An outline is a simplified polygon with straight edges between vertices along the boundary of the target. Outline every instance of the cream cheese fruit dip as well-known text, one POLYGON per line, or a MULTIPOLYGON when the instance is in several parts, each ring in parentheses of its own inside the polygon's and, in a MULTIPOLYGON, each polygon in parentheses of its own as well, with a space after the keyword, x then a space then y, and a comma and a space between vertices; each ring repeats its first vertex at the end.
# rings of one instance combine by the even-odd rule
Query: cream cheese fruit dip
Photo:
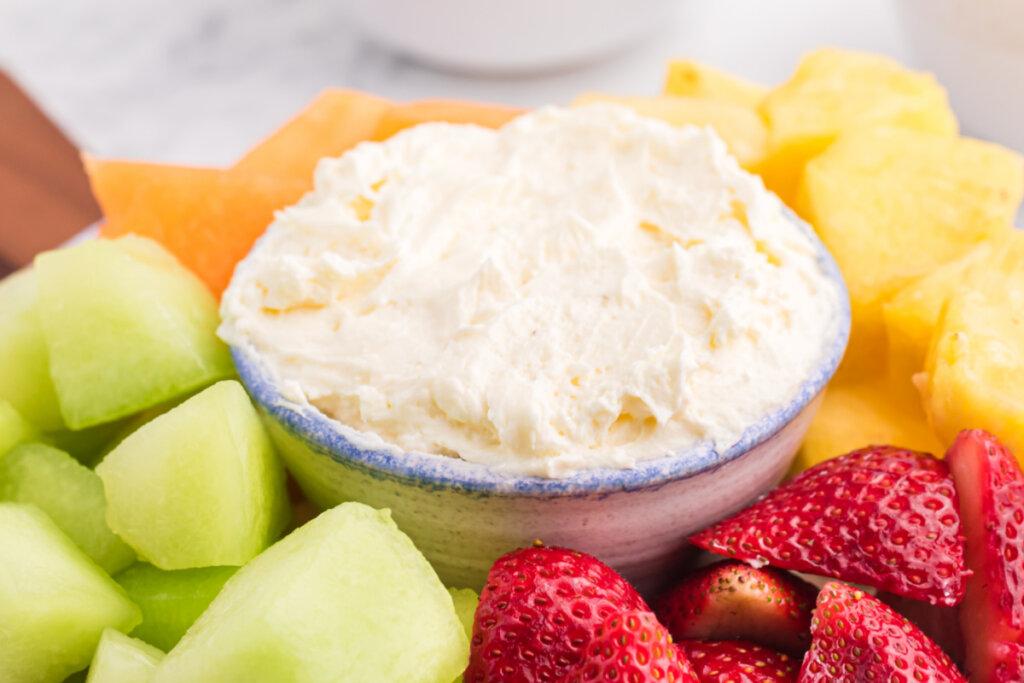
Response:
POLYGON ((548 107, 522 116, 496 131, 470 125, 424 124, 318 164, 313 192, 280 213, 246 259, 240 263, 222 300, 220 336, 231 345, 258 355, 290 401, 311 404, 372 446, 454 456, 512 474, 562 477, 587 468, 627 468, 707 441, 726 449, 754 422, 789 403, 823 356, 840 323, 838 290, 818 264, 814 238, 784 212, 783 204, 729 155, 724 144, 710 129, 675 128, 614 105, 593 105, 572 109, 548 107))

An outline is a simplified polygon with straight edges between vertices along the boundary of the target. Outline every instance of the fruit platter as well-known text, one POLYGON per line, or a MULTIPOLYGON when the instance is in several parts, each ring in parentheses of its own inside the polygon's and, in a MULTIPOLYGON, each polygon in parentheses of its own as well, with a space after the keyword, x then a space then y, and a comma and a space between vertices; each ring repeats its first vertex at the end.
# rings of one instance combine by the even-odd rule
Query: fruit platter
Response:
POLYGON ((103 219, 87 239, 37 255, 33 265, 0 280, 0 683, 670 682, 1024 682, 1024 234, 1013 228, 1024 191, 1024 159, 1012 150, 962 135, 944 89, 934 77, 872 54, 826 48, 804 55, 788 80, 771 88, 689 60, 672 61, 660 94, 581 93, 572 104, 531 110, 443 99, 402 103, 355 91, 327 90, 228 169, 83 157, 103 219))

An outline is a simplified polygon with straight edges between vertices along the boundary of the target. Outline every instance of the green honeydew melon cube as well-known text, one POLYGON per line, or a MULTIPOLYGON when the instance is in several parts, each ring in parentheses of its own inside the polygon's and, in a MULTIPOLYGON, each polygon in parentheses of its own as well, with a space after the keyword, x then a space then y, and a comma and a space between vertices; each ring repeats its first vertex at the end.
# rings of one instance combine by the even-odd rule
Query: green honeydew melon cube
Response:
POLYGON ((96 470, 103 482, 108 502, 107 520, 112 530, 133 547, 141 559, 166 570, 244 564, 276 540, 290 515, 283 472, 259 416, 239 382, 230 380, 217 383, 139 428, 105 457, 96 470))
POLYGON ((35 428, 25 420, 9 401, 0 400, 0 458, 14 447, 20 443, 38 438, 35 428))
POLYGON ((38 292, 36 271, 27 268, 0 280, 0 400, 6 400, 29 422, 41 430, 56 430, 65 428, 51 376, 48 353, 37 309, 38 292))
POLYGON ((142 622, 130 634, 165 651, 174 647, 192 624, 218 594, 226 581, 237 571, 237 567, 208 567, 169 571, 163 570, 146 563, 137 563, 117 575, 115 579, 126 591, 129 597, 140 607, 143 617, 142 622))
POLYGON ((107 506, 102 483, 96 473, 84 466, 64 452, 42 444, 22 444, 0 459, 0 501, 31 503, 39 507, 95 562, 108 573, 113 574, 135 562, 135 553, 109 529, 105 518, 107 506))
POLYGON ((358 503, 345 503, 323 513, 257 557, 234 576, 158 668, 152 683, 247 681, 251 683, 313 683, 402 681, 406 683, 449 683, 463 671, 468 657, 468 641, 450 596, 428 562, 394 523, 386 510, 378 511, 358 503))
MULTIPOLYGON (((456 612, 465 632, 467 639, 471 640, 476 609, 479 601, 479 596, 473 589, 465 589, 449 588, 448 591, 452 598, 456 612)), ((454 683, 460 683, 464 680, 461 675, 455 679, 454 683)), ((465 669, 468 665, 468 658, 463 667, 465 669)))
POLYGON ((133 638, 113 629, 105 629, 90 667, 86 683, 149 683, 156 668, 165 655, 162 651, 140 640, 133 638))
POLYGON ((117 240, 94 240, 39 255, 36 259, 39 298, 38 310, 49 355, 50 369, 65 422, 74 430, 130 415, 235 374, 227 347, 215 336, 219 320, 217 302, 200 280, 157 243, 131 234, 117 240))
POLYGON ((140 612, 118 585, 94 563, 37 506, 0 502, 0 681, 7 683, 37 683, 58 682, 89 665, 104 628, 130 630, 141 620, 140 612))

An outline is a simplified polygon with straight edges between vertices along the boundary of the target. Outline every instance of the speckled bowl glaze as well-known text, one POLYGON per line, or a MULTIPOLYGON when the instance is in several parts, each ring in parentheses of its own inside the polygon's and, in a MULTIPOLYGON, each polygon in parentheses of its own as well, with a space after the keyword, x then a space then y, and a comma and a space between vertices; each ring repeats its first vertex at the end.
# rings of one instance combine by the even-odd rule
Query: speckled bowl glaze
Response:
POLYGON ((441 455, 399 453, 358 447, 344 434, 340 424, 314 408, 285 400, 255 351, 234 347, 232 351, 239 375, 264 414, 271 435, 291 473, 314 504, 326 508, 351 499, 391 510, 396 523, 411 537, 448 585, 480 588, 493 561, 503 553, 536 541, 573 548, 593 554, 614 567, 648 595, 658 590, 676 574, 690 534, 738 510, 778 483, 785 473, 820 402, 820 393, 838 366, 848 339, 850 316, 847 291, 835 262, 815 236, 820 264, 839 295, 838 324, 818 363, 789 404, 749 426, 735 443, 722 451, 703 445, 639 464, 635 469, 594 469, 562 479, 511 477, 497 473, 484 466, 441 455))

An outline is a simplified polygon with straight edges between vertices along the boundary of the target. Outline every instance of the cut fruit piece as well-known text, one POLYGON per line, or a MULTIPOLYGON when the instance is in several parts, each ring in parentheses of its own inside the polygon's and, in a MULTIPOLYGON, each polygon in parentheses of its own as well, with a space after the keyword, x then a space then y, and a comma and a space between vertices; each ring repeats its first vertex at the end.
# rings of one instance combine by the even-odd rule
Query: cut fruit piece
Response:
POLYGON ((693 667, 700 683, 796 683, 800 665, 798 661, 785 654, 773 651, 756 644, 738 640, 719 641, 680 641, 679 646, 693 667))
POLYGON ((945 450, 929 424, 918 395, 909 379, 905 377, 901 385, 882 375, 857 380, 847 379, 835 380, 829 384, 823 401, 806 434, 789 472, 794 475, 812 466, 853 450, 867 444, 894 444, 901 447, 924 452, 937 453, 945 450))
POLYGON ((378 511, 358 503, 346 503, 325 512, 263 553, 237 573, 158 668, 154 683, 242 681, 288 681, 296 683, 347 681, 394 681, 446 683, 460 675, 468 655, 468 641, 454 609, 452 599, 427 561, 393 522, 388 511, 378 511))
POLYGON ((966 646, 966 670, 972 681, 991 681, 998 664, 994 646, 1000 642, 1024 643, 1024 548, 1024 475, 1012 454, 996 438, 981 430, 970 430, 959 434, 946 456, 959 493, 961 515, 967 540, 967 565, 973 572, 967 583, 967 593, 961 611, 961 624, 966 646))
POLYGON ((690 538, 695 545, 727 557, 859 583, 934 604, 955 605, 963 598, 966 580, 963 539, 955 489, 946 464, 926 454, 888 446, 864 448, 814 466, 773 491, 752 506, 690 538))
MULTIPOLYGON (((586 659, 569 680, 575 683, 594 681, 624 681, 628 682, 661 681, 684 683, 700 683, 684 653, 673 644, 670 634, 651 612, 644 610, 626 610, 610 615, 599 624, 586 647, 586 659)), ((553 680, 544 675, 544 670, 526 672, 522 680, 553 680)), ((506 675, 498 680, 509 680, 506 675)))
POLYGON ((7 401, 29 422, 44 431, 63 429, 64 423, 56 393, 50 375, 49 358, 37 309, 38 297, 37 276, 33 269, 25 269, 0 280, 0 400, 7 401))
POLYGON ((339 156, 360 142, 370 139, 379 124, 382 115, 393 106, 391 102, 365 93, 338 89, 329 89, 321 93, 299 114, 245 155, 233 168, 240 171, 286 176, 311 181, 316 166, 321 158, 339 156))
POLYGON ((1024 457, 1024 397, 1020 389, 1024 381, 1024 236, 1004 241, 994 248, 995 253, 965 279, 948 301, 933 338, 923 373, 914 378, 922 394, 929 418, 940 437, 950 443, 960 430, 980 428, 997 435, 1019 459, 1024 457))
POLYGON ((312 174, 298 178, 237 171, 94 159, 86 157, 84 161, 96 198, 104 212, 105 220, 101 227, 101 235, 111 238, 133 233, 154 239, 165 247, 204 282, 217 297, 228 284, 235 267, 270 223, 276 210, 294 203, 312 187, 312 174))
POLYGON ((2 456, 20 443, 37 439, 38 435, 34 427, 27 422, 9 402, 0 399, 0 462, 2 462, 2 456))
POLYGON ((499 128, 527 110, 496 105, 450 100, 426 100, 393 106, 382 114, 372 137, 376 141, 385 140, 401 130, 423 123, 434 122, 445 122, 457 124, 474 124, 494 129, 499 128))
POLYGON ((110 452, 96 470, 103 482, 108 501, 107 519, 112 529, 137 551, 140 557, 165 570, 244 564, 276 540, 290 514, 283 471, 258 415, 241 385, 232 380, 218 383, 140 428, 110 452))
POLYGON ((88 555, 107 572, 113 575, 136 560, 133 551, 111 531, 105 520, 106 502, 102 483, 95 473, 64 452, 42 444, 25 444, 16 448, 0 460, 0 501, 30 503, 39 507, 88 555))
POLYGON ((769 126, 769 158, 763 170, 766 184, 788 203, 792 203, 804 167, 808 161, 823 151, 842 132, 869 127, 894 126, 953 138, 957 134, 958 126, 944 90, 931 75, 912 71, 885 57, 864 53, 825 48, 810 53, 803 57, 791 79, 768 94, 762 102, 760 110, 769 126))
POLYGON ((798 680, 802 683, 834 683, 838 681, 928 681, 932 683, 967 683, 964 678, 941 649, 908 621, 874 598, 860 590, 837 582, 827 583, 819 595, 813 621, 813 640, 811 648, 803 663, 798 680))
POLYGON ((960 609, 964 603, 955 607, 932 605, 925 602, 880 591, 875 597, 919 628, 921 632, 934 642, 948 655, 955 665, 962 670, 965 656, 964 643, 960 626, 960 609))
POLYGON ((856 374, 875 372, 887 355, 882 305, 904 287, 942 265, 957 259, 983 241, 1008 234, 1024 189, 1024 164, 1018 154, 992 144, 970 139, 936 136, 903 129, 874 129, 843 134, 826 152, 808 164, 800 190, 799 207, 836 259, 844 277, 850 295, 853 318, 850 342, 842 370, 856 374))
POLYGON ((70 248, 44 253, 36 258, 39 284, 39 312, 50 357, 50 368, 66 423, 73 429, 104 423, 140 411, 234 374, 234 367, 226 345, 215 336, 219 318, 216 301, 195 276, 184 268, 160 245, 143 237, 127 236, 117 240, 91 240, 70 248))
POLYGON ((128 631, 140 621, 139 611, 116 583, 87 557, 42 511, 31 505, 0 503, 0 679, 7 683, 34 683, 40 681, 59 681, 88 665, 105 627, 128 631))
POLYGON ((140 640, 127 636, 116 630, 107 628, 103 633, 90 667, 86 683, 149 683, 156 668, 165 655, 162 651, 140 640))
POLYGON ((1011 231, 1006 238, 983 242, 959 258, 943 265, 902 289, 884 304, 883 311, 888 343, 888 362, 889 376, 893 381, 904 382, 923 369, 930 344, 947 300, 961 290, 971 271, 988 260, 1005 240, 1024 239, 1024 235, 1011 231))
MULTIPOLYGON (((456 613, 462 625, 467 637, 467 641, 472 638, 472 634, 475 612, 479 599, 478 594, 471 589, 461 589, 449 588, 448 591, 452 598, 456 613)), ((461 675, 456 679, 455 683, 460 683, 464 680, 461 675)), ((468 664, 468 658, 465 664, 468 664)))
POLYGON ((461 589, 449 588, 449 593, 452 598, 456 612, 467 634, 467 639, 471 637, 475 612, 479 600, 479 596, 473 589, 461 589))
POLYGON ((996 665, 991 683, 1019 683, 1024 680, 1024 645, 1016 643, 999 643, 994 646, 996 665))
POLYGON ((674 60, 668 63, 664 92, 668 95, 696 97, 729 102, 750 107, 757 107, 770 90, 766 87, 743 79, 727 72, 690 60, 674 60))
POLYGON ((142 622, 130 634, 167 652, 175 646, 187 630, 218 594, 227 580, 237 572, 238 568, 228 566, 199 568, 171 571, 162 570, 149 564, 140 562, 120 573, 115 578, 142 611, 142 622))
POLYGON ((758 569, 739 561, 725 560, 700 569, 687 576, 663 596, 655 612, 676 641, 742 639, 796 656, 802 656, 809 646, 811 616, 818 591, 814 586, 786 572, 768 567, 758 569))
POLYGON ((96 425, 79 430, 62 430, 43 434, 40 440, 67 453, 86 466, 93 467, 101 458, 104 454, 106 444, 136 418, 129 417, 110 422, 96 425))
POLYGON ((631 108, 640 115, 663 120, 674 126, 694 125, 699 126, 709 126, 714 129, 743 167, 749 169, 755 168, 766 156, 767 133, 763 120, 753 108, 733 103, 699 98, 667 96, 659 97, 629 97, 597 93, 583 94, 574 101, 574 106, 581 106, 597 102, 612 102, 631 108))
POLYGON ((542 546, 518 549, 498 558, 489 571, 476 612, 469 665, 463 678, 474 683, 503 679, 509 670, 519 673, 523 680, 569 680, 587 660, 587 648, 597 628, 608 618, 624 612, 651 612, 644 600, 622 576, 593 556, 563 548, 542 546))

